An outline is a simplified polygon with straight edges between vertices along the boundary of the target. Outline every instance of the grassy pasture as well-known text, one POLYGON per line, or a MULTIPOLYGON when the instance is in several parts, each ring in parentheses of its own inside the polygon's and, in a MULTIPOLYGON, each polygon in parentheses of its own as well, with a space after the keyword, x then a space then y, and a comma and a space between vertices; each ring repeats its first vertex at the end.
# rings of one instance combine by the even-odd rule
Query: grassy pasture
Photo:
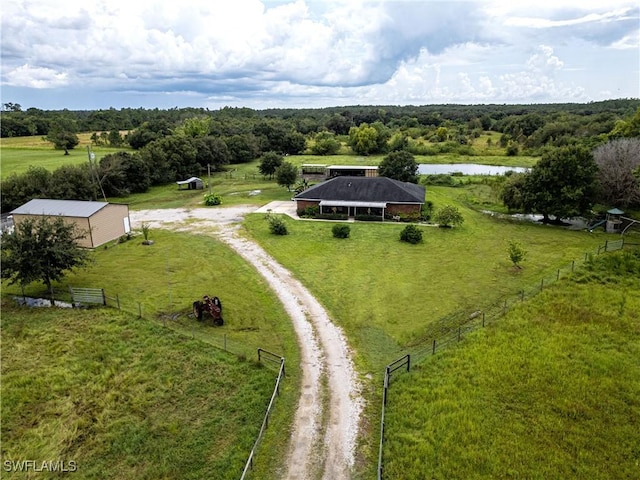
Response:
MULTIPOLYGON (((214 341, 226 334, 228 343, 243 345, 250 353, 259 347, 296 359, 295 337, 287 315, 262 278, 243 260, 223 244, 206 235, 195 235, 151 229, 149 237, 156 243, 150 247, 142 245, 140 235, 127 242, 96 250, 93 263, 89 268, 69 273, 62 283, 55 285, 61 300, 68 300, 68 286, 102 288, 109 297, 118 296, 122 308, 136 316, 139 311, 138 303, 144 317, 164 322, 173 328, 214 341), (192 302, 201 298, 205 293, 218 296, 223 302, 225 325, 216 329, 190 319, 192 302)), ((47 296, 42 285, 34 282, 24 291, 31 296, 47 296)), ((18 286, 4 286, 3 293, 9 295, 20 295, 18 286)))
MULTIPOLYGON (((30 166, 40 166, 52 171, 63 165, 71 164, 75 165, 88 162, 88 157, 86 147, 91 145, 90 133, 78 133, 80 142, 75 148, 69 151, 69 155, 64 155, 64 150, 55 150, 52 144, 39 136, 0 138, 0 178, 3 179, 13 173, 20 174, 26 172, 30 166)), ((95 154, 98 162, 103 156, 130 148, 113 148, 101 146, 93 146, 92 150, 95 154)))
POLYGON ((405 347, 424 338, 437 319, 466 308, 470 312, 484 308, 500 298, 540 284, 541 278, 554 276, 558 268, 570 265, 572 261, 584 259, 585 252, 595 252, 608 236, 603 233, 590 234, 523 222, 519 223, 497 220, 467 208, 453 196, 461 189, 430 187, 426 196, 438 207, 448 203, 457 205, 466 221, 460 228, 445 229, 422 225, 423 243, 414 245, 399 242, 399 236, 404 225, 390 222, 373 224, 360 222, 351 224, 351 237, 345 240, 333 239, 331 231, 333 222, 297 222, 287 220, 290 232, 287 236, 271 236, 265 218, 259 214, 250 215, 245 222, 247 232, 281 263, 291 269, 320 299, 347 333, 359 356, 360 365, 364 370, 377 372, 405 347), (529 253, 521 271, 514 269, 506 252, 508 240, 518 240, 529 253))
MULTIPOLYGON (((73 477, 122 479, 139 478, 208 478, 235 479, 239 477, 259 429, 274 385, 275 373, 252 360, 240 361, 234 356, 150 322, 109 310, 72 310, 61 313, 56 309, 28 309, 5 302, 2 307, 2 457, 4 461, 33 459, 39 462, 51 460, 75 461, 77 469, 73 477)), ((3 471, 3 478, 36 478, 28 475, 3 471)), ((37 478, 59 478, 59 475, 42 473, 37 478)))
MULTIPOLYGON (((105 288, 107 296, 119 296, 122 308, 128 313, 127 321, 145 325, 161 338, 175 336, 190 349, 195 345, 227 345, 228 349, 249 359, 256 359, 256 349, 260 347, 284 356, 287 363, 287 375, 261 449, 257 453, 255 471, 258 478, 274 478, 288 438, 286 434, 297 399, 299 384, 297 343, 291 324, 284 310, 257 272, 225 246, 208 236, 177 233, 151 229, 150 236, 156 244, 143 247, 141 238, 95 250, 95 263, 90 268, 70 274, 55 288, 65 300, 68 285, 105 288), (217 295, 223 300, 225 326, 215 328, 190 319, 191 303, 206 293, 217 295), (139 301, 145 320, 136 320, 139 301)), ((167 447, 175 429, 182 429, 182 417, 198 426, 209 419, 195 420, 204 410, 217 409, 225 422, 210 423, 206 434, 213 439, 208 444, 194 434, 193 442, 202 442, 201 449, 189 453, 180 466, 207 447, 220 452, 206 452, 206 456, 227 458, 229 476, 219 476, 216 470, 186 470, 179 472, 169 465, 171 459, 158 461, 165 470, 151 470, 146 474, 147 465, 137 470, 123 468, 120 478, 238 478, 237 461, 245 461, 252 444, 236 441, 234 436, 224 434, 225 430, 247 432, 243 442, 253 441, 263 419, 243 413, 242 399, 231 396, 226 401, 217 401, 215 384, 211 401, 196 397, 176 414, 181 417, 171 421, 171 428, 153 428, 151 432, 123 431, 117 435, 134 435, 135 439, 148 435, 167 447)), ((4 325, 20 324, 20 330, 33 322, 32 317, 39 311, 3 308, 3 367, 20 361, 21 357, 13 358, 11 330, 4 325)), ((83 323, 108 323, 111 318, 119 325, 125 317, 115 310, 93 309, 84 312, 83 323)), ((59 367, 47 356, 39 355, 28 364, 30 374, 46 378, 52 368, 68 369, 70 366, 59 367)), ((61 409, 74 398, 85 393, 74 391, 65 397, 56 390, 51 396, 51 415, 66 415, 61 409)), ((76 330, 75 325, 67 325, 68 310, 62 316, 54 309, 50 327, 76 330), (60 326, 53 324, 53 318, 59 318, 60 326)), ((152 447, 146 443, 141 451, 135 444, 127 448, 124 463, 135 464, 131 459, 137 454, 144 456, 152 447)), ((212 384, 208 377, 221 368, 209 365, 191 381, 212 384)), ((41 458, 52 447, 46 443, 58 438, 49 434, 52 425, 38 435, 43 448, 41 458)), ((16 410, 4 410, 6 399, 3 403, 3 431, 7 432, 7 425, 15 421, 16 410)), ((115 434, 103 429, 96 433, 98 444, 115 443, 111 438, 115 434)), ((35 282, 26 289, 27 295, 45 296, 42 286, 35 282)), ((244 377, 231 371, 220 381, 243 384, 244 377)), ((77 329, 81 335, 94 336, 96 343, 110 343, 107 338, 97 337, 85 326, 77 329)), ((109 395, 116 397, 121 387, 126 395, 127 382, 110 384, 109 395)), ((149 352, 139 361, 148 365, 150 376, 157 361, 149 352)), ((265 393, 261 390, 247 400, 267 402, 272 390, 265 393)), ((3 285, 4 299, 19 293, 19 287, 3 285)), ((185 395, 192 390, 182 387, 167 373, 168 383, 185 395)), ((182 349, 170 354, 172 368, 177 368, 182 349)), ((53 345, 54 351, 69 351, 73 346, 53 345)), ((19 401, 27 402, 33 392, 25 391, 19 401)), ((275 379, 275 373, 272 369, 268 375, 271 390, 275 379)), ((95 343, 86 339, 82 345, 85 352, 95 343)), ((140 415, 147 414, 146 405, 135 407, 140 415)), ((154 339, 144 340, 154 352, 154 339)), ((29 355, 38 349, 34 346, 21 355, 29 355)), ((8 384, 3 371, 3 388, 8 388, 8 384)), ((107 348, 96 344, 99 353, 107 348)), ((127 339, 130 334, 114 332, 127 339)), ((52 459, 59 454, 51 449, 52 459)), ((137 388, 144 388, 146 378, 137 388)), ((3 446, 8 444, 3 433, 3 446)), ((215 354, 227 358, 235 358, 222 354, 215 354)), ((267 409, 263 403, 261 414, 267 409)), ((202 460, 193 460, 195 466, 202 460)), ((98 461, 90 458, 86 462, 98 461)))
POLYGON ((464 479, 487 478, 574 479, 640 478, 640 372, 637 367, 640 350, 640 257, 636 257, 634 270, 624 269, 632 263, 622 259, 626 253, 617 252, 598 257, 595 263, 560 282, 533 299, 516 307, 495 324, 471 334, 455 347, 442 352, 413 367, 412 373, 395 375, 388 396, 384 458, 385 479, 464 479))

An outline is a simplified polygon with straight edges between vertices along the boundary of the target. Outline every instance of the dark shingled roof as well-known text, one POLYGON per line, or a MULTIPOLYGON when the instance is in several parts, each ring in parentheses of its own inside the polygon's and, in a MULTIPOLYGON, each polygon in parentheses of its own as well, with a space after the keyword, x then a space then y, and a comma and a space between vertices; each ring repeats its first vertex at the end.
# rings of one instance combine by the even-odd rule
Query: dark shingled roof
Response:
POLYGON ((425 187, 416 184, 398 181, 387 177, 366 177, 338 176, 316 185, 315 185, 295 196, 293 200, 310 200, 315 201, 319 200, 367 202, 414 203, 424 204, 425 200, 425 187))

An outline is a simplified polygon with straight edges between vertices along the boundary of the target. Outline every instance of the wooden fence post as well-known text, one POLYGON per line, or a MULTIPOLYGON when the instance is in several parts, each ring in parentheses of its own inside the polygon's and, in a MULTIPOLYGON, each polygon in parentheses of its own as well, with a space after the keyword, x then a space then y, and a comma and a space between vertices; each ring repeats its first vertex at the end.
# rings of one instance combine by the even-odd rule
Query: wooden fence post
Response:
POLYGON ((139 318, 142 318, 142 313, 141 304, 142 303, 138 302, 139 318))
POLYGON ((433 341, 432 354, 435 354, 436 350, 436 340, 434 339, 433 341))

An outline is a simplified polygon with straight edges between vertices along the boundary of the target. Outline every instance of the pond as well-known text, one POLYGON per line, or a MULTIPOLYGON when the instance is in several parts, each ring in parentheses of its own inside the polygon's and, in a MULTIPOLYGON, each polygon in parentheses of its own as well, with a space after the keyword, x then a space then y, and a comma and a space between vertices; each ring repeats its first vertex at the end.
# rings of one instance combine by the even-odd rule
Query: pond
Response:
POLYGON ((456 172, 460 172, 464 175, 502 175, 509 171, 520 172, 524 172, 528 170, 528 168, 518 167, 487 165, 462 163, 460 164, 418 164, 418 173, 423 175, 444 174, 450 174, 456 172))

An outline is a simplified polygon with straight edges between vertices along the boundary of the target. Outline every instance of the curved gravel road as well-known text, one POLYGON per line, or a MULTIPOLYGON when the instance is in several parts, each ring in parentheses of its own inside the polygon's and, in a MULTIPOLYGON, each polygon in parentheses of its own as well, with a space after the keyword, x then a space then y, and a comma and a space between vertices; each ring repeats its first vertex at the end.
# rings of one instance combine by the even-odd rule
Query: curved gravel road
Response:
MULTIPOLYGON (((197 225, 200 232, 203 226, 211 227, 214 235, 233 249, 255 268, 266 280, 284 306, 291 319, 299 341, 302 369, 302 388, 294 421, 285 478, 292 480, 310 480, 318 478, 325 480, 348 480, 353 467, 360 419, 364 404, 349 348, 341 329, 332 323, 326 311, 304 286, 257 244, 238 235, 237 228, 245 214, 256 211, 255 206, 239 206, 193 209, 169 209, 130 211, 130 217, 134 228, 139 227, 143 221, 153 227, 189 231, 197 225), (186 223, 190 218, 200 221, 186 223)), ((269 204, 258 211, 286 212, 281 207, 289 208, 290 202, 278 202, 271 209, 269 204)))

